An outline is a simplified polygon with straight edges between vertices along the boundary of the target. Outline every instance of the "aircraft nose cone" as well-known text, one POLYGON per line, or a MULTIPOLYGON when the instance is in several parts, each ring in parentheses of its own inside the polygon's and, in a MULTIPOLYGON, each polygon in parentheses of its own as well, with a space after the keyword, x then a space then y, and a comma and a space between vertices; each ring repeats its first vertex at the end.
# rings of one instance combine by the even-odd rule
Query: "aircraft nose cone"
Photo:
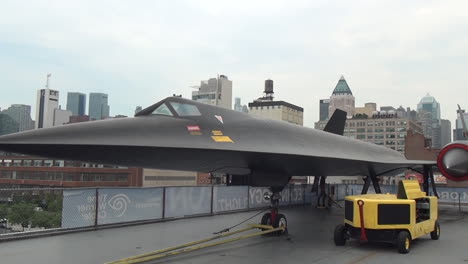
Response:
POLYGON ((444 155, 442 164, 443 164, 444 169, 450 174, 456 177, 462 177, 468 174, 468 151, 459 148, 455 148, 450 150, 444 155))

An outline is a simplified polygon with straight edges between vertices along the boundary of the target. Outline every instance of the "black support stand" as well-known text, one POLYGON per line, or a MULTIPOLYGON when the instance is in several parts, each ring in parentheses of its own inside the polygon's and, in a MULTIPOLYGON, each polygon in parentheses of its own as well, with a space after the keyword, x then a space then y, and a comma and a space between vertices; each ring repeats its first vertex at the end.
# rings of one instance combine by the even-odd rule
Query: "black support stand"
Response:
POLYGON ((429 184, 430 172, 431 170, 429 165, 424 165, 423 168, 423 190, 427 195, 429 192, 429 184))
POLYGON ((431 166, 429 171, 430 173, 429 177, 431 181, 432 189, 435 197, 436 196, 438 198, 439 198, 436 188, 434 177, 433 170, 431 166))
POLYGON ((363 188, 361 194, 367 194, 371 182, 372 182, 375 192, 375 193, 379 194, 382 193, 381 190, 380 186, 379 181, 373 168, 369 168, 369 176, 366 176, 364 179, 364 183, 363 188))
POLYGON ((369 176, 367 176, 363 178, 364 182, 363 189, 362 188, 361 194, 367 194, 370 184, 370 181, 369 176))

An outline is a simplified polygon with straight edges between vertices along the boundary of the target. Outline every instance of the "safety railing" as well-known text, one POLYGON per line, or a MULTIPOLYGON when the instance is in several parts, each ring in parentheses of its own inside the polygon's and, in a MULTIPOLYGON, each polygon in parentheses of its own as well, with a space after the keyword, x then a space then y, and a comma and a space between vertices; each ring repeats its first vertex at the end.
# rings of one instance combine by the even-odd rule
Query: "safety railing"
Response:
MULTIPOLYGON (((40 189, 0 189, 0 239, 6 235, 18 235, 18 233, 31 233, 41 231, 53 230, 54 232, 73 229, 88 228, 117 224, 167 220, 181 218, 258 209, 268 207, 270 203, 262 197, 269 188, 241 186, 195 186, 191 187, 122 188, 112 188, 40 189)), ((312 202, 312 196, 307 194, 308 186, 304 185, 290 185, 283 190, 280 206, 299 205, 312 202)))
MULTIPOLYGON (((262 197, 269 188, 241 186, 194 186, 190 187, 121 188, 90 188, 68 189, 0 189, 0 240, 7 236, 43 232, 58 232, 91 228, 120 224, 159 221, 181 218, 234 212, 266 208, 271 204, 262 197)), ((311 192, 311 185, 289 185, 283 190, 280 206, 316 204, 318 194, 311 192)), ((461 211, 468 209, 468 188, 460 188, 438 187, 439 200, 441 204, 457 208, 461 211)), ((341 201, 348 195, 361 194, 362 185, 337 185, 329 184, 326 189, 332 200, 341 201)), ((384 193, 396 193, 396 186, 384 185, 380 187, 384 193)))

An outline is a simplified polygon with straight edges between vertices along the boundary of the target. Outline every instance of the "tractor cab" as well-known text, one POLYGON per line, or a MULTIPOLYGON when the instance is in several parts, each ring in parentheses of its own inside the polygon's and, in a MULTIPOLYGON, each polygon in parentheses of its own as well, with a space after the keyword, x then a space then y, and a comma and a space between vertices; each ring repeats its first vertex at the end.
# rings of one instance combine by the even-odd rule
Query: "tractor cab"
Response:
POLYGON ((335 230, 334 239, 336 245, 344 245, 347 239, 352 238, 367 242, 387 242, 396 244, 400 253, 408 253, 410 249, 411 241, 430 233, 432 239, 438 239, 440 234, 440 227, 438 221, 438 199, 434 196, 429 196, 421 190, 417 180, 404 180, 399 183, 397 194, 369 194, 349 196, 345 197, 345 215, 344 223, 337 226, 335 230))

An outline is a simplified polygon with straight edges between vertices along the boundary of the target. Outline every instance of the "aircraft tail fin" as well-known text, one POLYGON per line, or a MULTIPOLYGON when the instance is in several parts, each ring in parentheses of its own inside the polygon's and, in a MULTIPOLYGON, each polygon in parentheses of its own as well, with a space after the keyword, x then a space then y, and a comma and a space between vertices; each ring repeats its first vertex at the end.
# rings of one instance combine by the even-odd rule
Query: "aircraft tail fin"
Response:
POLYGON ((347 116, 347 114, 344 110, 336 109, 334 113, 330 119, 329 120, 324 129, 324 131, 335 134, 339 135, 343 135, 347 116))

